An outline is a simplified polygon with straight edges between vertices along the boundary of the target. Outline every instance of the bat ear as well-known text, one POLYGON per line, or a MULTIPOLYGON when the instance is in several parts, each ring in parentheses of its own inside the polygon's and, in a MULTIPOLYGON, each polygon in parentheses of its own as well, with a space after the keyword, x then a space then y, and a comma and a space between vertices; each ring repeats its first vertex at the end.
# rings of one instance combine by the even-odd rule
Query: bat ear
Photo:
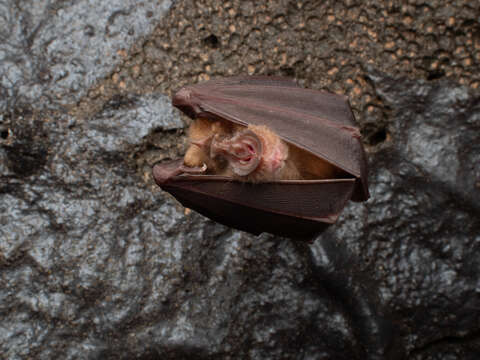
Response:
POLYGON ((233 171, 236 175, 241 176, 246 176, 250 174, 257 169, 258 166, 260 162, 260 159, 255 157, 255 160, 251 160, 246 162, 240 161, 231 161, 230 164, 233 171))
POLYGON ((236 135, 229 139, 220 139, 216 137, 213 138, 210 149, 212 158, 219 156, 224 157, 229 163, 234 173, 239 176, 245 176, 250 174, 259 166, 263 153, 263 148, 262 141, 254 132, 247 130, 236 135))

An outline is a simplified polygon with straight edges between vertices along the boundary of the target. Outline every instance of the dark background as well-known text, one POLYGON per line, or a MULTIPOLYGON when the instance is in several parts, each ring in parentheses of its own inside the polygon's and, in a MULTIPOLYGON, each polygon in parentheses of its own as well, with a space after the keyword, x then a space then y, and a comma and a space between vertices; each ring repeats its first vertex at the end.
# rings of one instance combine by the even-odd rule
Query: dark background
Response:
POLYGON ((477 359, 480 355, 480 90, 480 1, 470 1, 134 1, 0 1, 0 357, 8 359, 229 359, 477 359), (348 95, 361 130, 369 159, 371 200, 348 205, 337 223, 310 245, 268 235, 255 237, 215 223, 185 208, 153 184, 150 167, 159 160, 180 157, 185 148, 185 129, 190 121, 170 106, 170 95, 181 86, 220 76, 245 74, 283 75, 295 78, 301 86, 348 95))

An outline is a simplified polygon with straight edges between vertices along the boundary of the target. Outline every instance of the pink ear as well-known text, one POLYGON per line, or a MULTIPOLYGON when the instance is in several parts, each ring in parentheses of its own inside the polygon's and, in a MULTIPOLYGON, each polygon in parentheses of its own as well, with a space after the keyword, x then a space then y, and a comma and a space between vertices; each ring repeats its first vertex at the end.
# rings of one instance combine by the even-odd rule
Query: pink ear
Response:
POLYGON ((250 174, 259 166, 263 153, 263 147, 262 142, 256 134, 250 130, 245 130, 229 139, 218 139, 218 137, 213 138, 210 149, 212 158, 218 156, 224 157, 229 163, 234 173, 239 176, 245 176, 250 174))

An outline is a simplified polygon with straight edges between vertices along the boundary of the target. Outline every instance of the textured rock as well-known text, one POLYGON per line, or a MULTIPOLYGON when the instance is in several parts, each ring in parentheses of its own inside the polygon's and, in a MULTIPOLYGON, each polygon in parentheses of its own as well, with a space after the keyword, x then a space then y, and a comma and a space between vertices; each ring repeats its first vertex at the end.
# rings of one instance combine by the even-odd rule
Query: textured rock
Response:
MULTIPOLYGON (((0 4, 0 86, 3 93, 11 97, 15 95, 16 101, 32 102, 37 106, 50 106, 58 102, 66 104, 78 101, 94 83, 112 71, 115 64, 119 63, 129 47, 141 37, 151 32, 170 5, 170 1, 95 1, 22 1, 14 5, 13 1, 3 0, 0 4)), ((3 108, 7 105, 0 103, 3 108)))
POLYGON ((137 7, 86 2, 0 4, 4 15, 0 19, 1 91, 0 150, 0 355, 9 359, 152 359, 157 358, 308 359, 473 359, 479 357, 479 264, 480 123, 480 95, 474 90, 478 81, 478 49, 472 5, 457 2, 449 7, 435 0, 428 12, 422 2, 398 7, 392 2, 325 1, 319 8, 312 2, 263 4, 249 1, 219 3, 213 1, 179 2, 154 32, 152 28, 166 9, 153 1, 137 7), (366 203, 349 205, 337 224, 310 245, 264 235, 258 238, 223 227, 184 209, 152 184, 149 172, 154 161, 178 156, 184 148, 183 123, 161 92, 215 74, 239 73, 244 71, 295 74, 304 84, 347 93, 352 99, 369 144, 372 198, 366 203), (67 109, 61 105, 78 101, 78 105, 67 109))
MULTIPOLYGON (((373 1, 369 0, 277 1, 264 2, 248 0, 183 0, 175 3, 171 16, 166 17, 155 31, 154 37, 135 49, 135 57, 124 62, 117 72, 119 78, 126 78, 135 73, 135 80, 128 83, 137 92, 147 88, 165 92, 177 90, 181 86, 217 76, 245 74, 266 74, 295 76, 302 86, 346 94, 349 98, 367 144, 375 145, 384 140, 383 131, 385 121, 382 105, 368 79, 368 66, 399 76, 430 80, 446 78, 475 89, 480 88, 480 42, 478 20, 478 1, 465 0, 447 1, 443 0, 373 1)), ((121 82, 113 80, 104 85, 121 90, 121 82)))
POLYGON ((406 350, 416 359, 436 359, 446 346, 454 344, 457 358, 477 357, 478 351, 477 338, 480 302, 478 277, 480 269, 477 257, 480 245, 480 205, 480 130, 480 95, 445 81, 433 83, 392 78, 373 71, 370 77, 378 94, 391 112, 388 128, 388 139, 371 158, 372 167, 371 186, 372 197, 360 212, 356 209, 346 213, 338 227, 332 230, 332 240, 345 243, 350 252, 358 254, 365 262, 364 268, 372 270, 379 285, 378 290, 384 306, 389 309, 394 318, 401 319, 406 350))
MULTIPOLYGON (((11 166, 12 175, 2 175, 0 210, 0 247, 1 261, 5 268, 2 272, 1 311, 5 314, 1 336, 1 352, 12 358, 23 355, 47 359, 56 356, 94 358, 110 340, 108 333, 134 318, 141 317, 141 309, 157 303, 154 299, 143 299, 144 289, 156 286, 143 276, 156 277, 155 273, 160 272, 162 278, 179 270, 180 262, 176 265, 171 262, 181 255, 175 242, 160 242, 167 232, 182 222, 181 214, 146 187, 136 175, 131 149, 150 131, 171 128, 179 125, 178 119, 170 116, 151 118, 150 113, 171 114, 168 97, 152 96, 135 100, 133 97, 121 107, 116 106, 114 117, 110 106, 89 121, 73 126, 58 126, 65 119, 57 118, 54 124, 44 126, 44 132, 50 134, 47 143, 49 155, 42 166, 27 174, 18 172, 15 165, 11 166), (141 265, 147 256, 150 266, 141 265), (72 338, 66 342, 60 339, 65 335, 72 338), (105 337, 94 336, 96 332, 105 333, 105 337), (147 244, 143 242, 146 237, 154 241, 147 244), (135 131, 129 127, 136 123, 135 131)), ((160 299, 170 292, 167 279, 155 293, 154 297, 160 299)), ((19 118, 16 122, 18 127, 28 128, 29 123, 19 118)), ((8 153, 15 152, 16 142, 6 147, 8 153)), ((7 165, 23 159, 8 157, 7 165)), ((30 122, 39 122, 44 119, 35 119, 30 122)))

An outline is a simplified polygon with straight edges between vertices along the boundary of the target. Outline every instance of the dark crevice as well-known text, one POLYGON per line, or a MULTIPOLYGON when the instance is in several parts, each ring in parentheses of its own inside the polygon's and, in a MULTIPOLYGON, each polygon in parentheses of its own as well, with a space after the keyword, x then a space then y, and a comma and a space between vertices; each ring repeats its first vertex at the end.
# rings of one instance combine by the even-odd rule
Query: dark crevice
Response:
POLYGON ((376 145, 385 141, 387 137, 387 133, 385 128, 381 128, 377 130, 377 131, 370 135, 369 141, 371 145, 376 145))
POLYGON ((470 334, 463 336, 455 336, 453 335, 445 336, 427 343, 424 345, 413 350, 409 354, 410 358, 414 358, 418 355, 427 353, 431 352, 436 353, 441 353, 440 347, 453 346, 458 347, 462 345, 468 345, 473 343, 477 343, 480 339, 480 330, 476 330, 470 334))
POLYGON ((374 125, 376 124, 372 125, 367 125, 363 131, 364 138, 366 143, 372 146, 374 146, 384 142, 387 138, 387 131, 385 127, 380 125, 374 125))
POLYGON ((377 286, 371 273, 367 272, 357 273, 352 272, 353 266, 358 260, 348 255, 346 250, 327 237, 323 237, 318 247, 312 248, 311 257, 311 265, 313 269, 312 284, 321 284, 316 286, 329 293, 334 303, 349 322, 354 335, 362 345, 358 348, 358 358, 367 359, 404 359, 403 347, 400 336, 400 328, 393 316, 388 310, 383 308, 379 295, 375 290, 377 286))
POLYGON ((137 99, 137 96, 133 94, 127 95, 123 95, 117 94, 113 96, 107 101, 106 101, 99 113, 101 114, 105 112, 112 111, 116 111, 121 109, 125 109, 133 107, 136 103, 137 99))
POLYGON ((295 72, 294 68, 290 67, 284 67, 280 69, 282 75, 288 77, 295 77, 295 72))
POLYGON ((9 161, 8 164, 11 170, 20 176, 29 176, 34 174, 41 170, 47 161, 47 150, 42 145, 37 143, 38 144, 15 144, 15 146, 9 147, 6 148, 6 153, 9 161))
POLYGON ((440 70, 429 71, 427 74, 427 80, 430 80, 428 81, 439 79, 445 76, 445 71, 440 69, 440 70))
POLYGON ((219 41, 217 37, 213 34, 210 35, 203 39, 203 43, 207 46, 214 49, 219 47, 219 41))

